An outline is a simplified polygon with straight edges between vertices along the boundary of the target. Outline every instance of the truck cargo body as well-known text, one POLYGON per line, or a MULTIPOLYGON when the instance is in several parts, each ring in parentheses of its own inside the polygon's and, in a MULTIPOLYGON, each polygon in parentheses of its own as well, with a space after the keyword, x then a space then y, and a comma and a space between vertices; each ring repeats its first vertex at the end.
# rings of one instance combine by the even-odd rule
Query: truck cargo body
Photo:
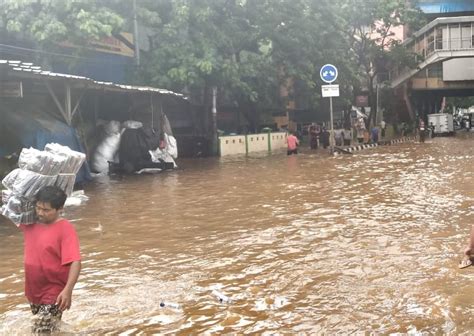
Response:
POLYGON ((451 135, 454 133, 454 129, 453 116, 450 114, 442 113, 439 113, 435 114, 429 114, 428 117, 428 129, 432 124, 434 127, 434 134, 439 135, 451 135))

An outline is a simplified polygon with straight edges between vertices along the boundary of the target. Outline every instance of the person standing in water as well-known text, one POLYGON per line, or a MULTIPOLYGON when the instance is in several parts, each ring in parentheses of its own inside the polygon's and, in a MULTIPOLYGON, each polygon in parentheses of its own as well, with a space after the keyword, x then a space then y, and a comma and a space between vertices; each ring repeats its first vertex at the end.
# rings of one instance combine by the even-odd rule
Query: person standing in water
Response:
POLYGON ((287 155, 298 154, 297 148, 299 144, 299 141, 297 137, 291 132, 290 132, 287 137, 287 141, 286 139, 287 145, 287 155))
POLYGON ((419 141, 422 143, 426 142, 425 141, 425 124, 423 119, 421 117, 419 120, 419 141))
POLYGON ((74 227, 68 220, 61 218, 61 213, 67 197, 63 190, 54 186, 47 186, 40 189, 36 195, 35 208, 38 222, 30 225, 19 225, 23 232, 24 240, 25 294, 29 302, 34 318, 32 330, 35 333, 50 333, 58 329, 63 312, 71 307, 73 289, 79 276, 81 268, 81 260, 78 237, 74 227))

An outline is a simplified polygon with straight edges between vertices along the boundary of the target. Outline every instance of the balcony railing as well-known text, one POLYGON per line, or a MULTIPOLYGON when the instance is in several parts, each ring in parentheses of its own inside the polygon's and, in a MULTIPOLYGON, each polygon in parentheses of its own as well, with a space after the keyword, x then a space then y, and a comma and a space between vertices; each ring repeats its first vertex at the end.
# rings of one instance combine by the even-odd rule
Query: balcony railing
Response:
POLYGON ((411 77, 417 72, 427 66, 450 58, 461 57, 474 57, 474 16, 464 16, 460 17, 448 17, 438 18, 434 20, 413 35, 414 36, 403 43, 406 47, 422 57, 419 64, 418 69, 406 69, 400 73, 399 69, 391 73, 392 83, 392 87, 395 87, 411 77))

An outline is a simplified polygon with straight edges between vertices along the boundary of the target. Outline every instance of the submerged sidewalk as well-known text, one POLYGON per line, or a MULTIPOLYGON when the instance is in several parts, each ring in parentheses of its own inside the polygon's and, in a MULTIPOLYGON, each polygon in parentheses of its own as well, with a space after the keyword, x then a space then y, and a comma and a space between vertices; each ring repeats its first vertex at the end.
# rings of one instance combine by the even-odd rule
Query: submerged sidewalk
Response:
POLYGON ((349 146, 338 146, 334 147, 333 155, 346 154, 351 154, 354 152, 362 150, 376 147, 381 146, 389 146, 394 144, 406 142, 413 141, 417 138, 414 136, 403 136, 405 137, 396 138, 381 140, 376 143, 362 144, 357 144, 349 146))

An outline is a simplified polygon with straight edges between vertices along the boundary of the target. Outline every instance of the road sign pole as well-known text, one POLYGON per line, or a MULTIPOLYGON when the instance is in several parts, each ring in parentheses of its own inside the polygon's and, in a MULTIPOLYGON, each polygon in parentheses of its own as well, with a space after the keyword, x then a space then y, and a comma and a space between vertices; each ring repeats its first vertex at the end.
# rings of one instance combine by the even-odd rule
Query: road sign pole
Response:
POLYGON ((333 113, 333 106, 332 97, 329 97, 330 101, 330 128, 331 132, 330 137, 330 149, 331 153, 334 152, 334 147, 335 141, 334 132, 333 113))
POLYGON ((327 65, 322 66, 320 70, 320 76, 322 81, 330 85, 322 85, 322 97, 330 97, 330 135, 329 139, 330 151, 332 153, 334 152, 335 140, 334 129, 333 110, 333 106, 332 97, 336 96, 337 98, 339 95, 339 85, 331 85, 338 77, 338 70, 334 65, 330 64, 325 64, 327 65))

